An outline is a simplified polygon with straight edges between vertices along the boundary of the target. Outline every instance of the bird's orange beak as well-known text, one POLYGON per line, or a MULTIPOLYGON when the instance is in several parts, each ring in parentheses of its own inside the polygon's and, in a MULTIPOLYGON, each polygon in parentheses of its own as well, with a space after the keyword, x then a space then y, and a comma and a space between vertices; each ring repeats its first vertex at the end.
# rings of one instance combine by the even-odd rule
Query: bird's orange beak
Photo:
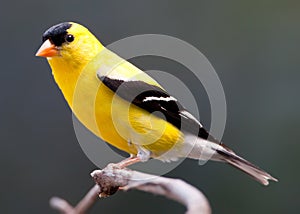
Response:
POLYGON ((55 45, 51 43, 49 39, 47 40, 43 43, 39 49, 36 54, 36 56, 45 57, 50 57, 57 56, 59 55, 59 51, 55 45))

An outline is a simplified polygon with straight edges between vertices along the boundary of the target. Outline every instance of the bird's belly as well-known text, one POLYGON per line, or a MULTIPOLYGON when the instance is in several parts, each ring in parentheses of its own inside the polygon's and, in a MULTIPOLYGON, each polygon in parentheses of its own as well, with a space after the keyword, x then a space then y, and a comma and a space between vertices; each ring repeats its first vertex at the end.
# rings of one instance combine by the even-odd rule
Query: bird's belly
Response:
POLYGON ((87 90, 85 87, 75 91, 72 108, 75 114, 82 123, 91 131, 96 135, 112 145, 128 153, 136 155, 139 148, 146 149, 150 151, 153 157, 159 156, 183 142, 183 137, 180 131, 175 127, 169 123, 133 105, 119 97, 103 84, 98 84, 97 88, 87 90))

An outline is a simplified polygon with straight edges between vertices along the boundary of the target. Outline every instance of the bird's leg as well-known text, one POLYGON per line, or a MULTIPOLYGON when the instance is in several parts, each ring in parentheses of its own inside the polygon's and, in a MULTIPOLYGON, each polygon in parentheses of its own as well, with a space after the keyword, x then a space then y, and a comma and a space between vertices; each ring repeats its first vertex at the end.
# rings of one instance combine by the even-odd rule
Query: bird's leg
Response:
POLYGON ((130 157, 125 159, 118 163, 117 163, 113 165, 119 168, 124 168, 139 162, 145 162, 149 160, 151 155, 151 152, 146 149, 142 148, 143 147, 138 147, 138 153, 135 157, 135 155, 131 155, 130 157))
POLYGON ((139 162, 142 160, 139 157, 135 156, 130 156, 130 157, 125 159, 120 162, 115 164, 118 168, 124 168, 139 162))

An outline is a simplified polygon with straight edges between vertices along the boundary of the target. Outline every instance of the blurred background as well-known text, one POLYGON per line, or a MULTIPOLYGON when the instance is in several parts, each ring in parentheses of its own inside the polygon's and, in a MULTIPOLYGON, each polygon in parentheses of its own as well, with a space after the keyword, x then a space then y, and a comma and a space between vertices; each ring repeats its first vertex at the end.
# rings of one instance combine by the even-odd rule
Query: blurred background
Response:
MULTIPOLYGON (((89 174, 95 167, 83 153, 74 134, 71 112, 53 80, 51 72, 46 60, 34 56, 41 43, 41 35, 50 26, 65 21, 76 21, 86 25, 105 45, 131 35, 150 33, 164 34, 180 38, 195 46, 209 59, 219 76, 226 94, 228 118, 223 141, 240 154, 269 172, 281 181, 267 187, 263 187, 240 172, 224 164, 210 162, 200 167, 196 161, 187 160, 165 176, 182 178, 203 191, 210 201, 214 213, 298 213, 300 189, 299 184, 300 174, 299 165, 300 135, 300 104, 299 93, 300 89, 299 38, 300 2, 295 0, 263 0, 241 1, 237 0, 217 1, 167 1, 163 0, 141 1, 32 1, 0 1, 0 40, 1 44, 0 93, 1 104, 0 111, 0 162, 1 170, 0 213, 57 213, 49 207, 48 200, 53 196, 61 196, 74 205, 94 184, 89 174)), ((184 213, 185 208, 177 203, 158 196, 136 191, 131 191, 126 193, 120 192, 110 198, 99 200, 91 213, 176 213, 184 213)), ((132 60, 142 69, 158 69, 180 73, 185 69, 174 62, 154 57, 147 57, 132 60)), ((210 109, 204 89, 193 85, 198 94, 197 100, 200 107, 200 117, 207 128, 210 123, 210 109)))

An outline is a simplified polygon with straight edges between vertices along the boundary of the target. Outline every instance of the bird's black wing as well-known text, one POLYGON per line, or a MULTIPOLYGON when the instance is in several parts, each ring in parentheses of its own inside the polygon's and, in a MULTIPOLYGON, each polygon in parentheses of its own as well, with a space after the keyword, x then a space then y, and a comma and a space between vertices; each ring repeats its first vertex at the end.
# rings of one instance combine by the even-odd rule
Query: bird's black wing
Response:
POLYGON ((198 136, 204 139, 217 143, 220 143, 208 133, 195 118, 188 113, 185 109, 174 97, 170 96, 167 92, 160 88, 142 81, 126 81, 117 79, 113 79, 106 76, 98 76, 102 83, 106 85, 110 89, 114 92, 120 97, 129 102, 151 113, 157 112, 161 112, 163 114, 154 114, 157 116, 167 121, 179 129, 193 134, 198 134, 198 136))

